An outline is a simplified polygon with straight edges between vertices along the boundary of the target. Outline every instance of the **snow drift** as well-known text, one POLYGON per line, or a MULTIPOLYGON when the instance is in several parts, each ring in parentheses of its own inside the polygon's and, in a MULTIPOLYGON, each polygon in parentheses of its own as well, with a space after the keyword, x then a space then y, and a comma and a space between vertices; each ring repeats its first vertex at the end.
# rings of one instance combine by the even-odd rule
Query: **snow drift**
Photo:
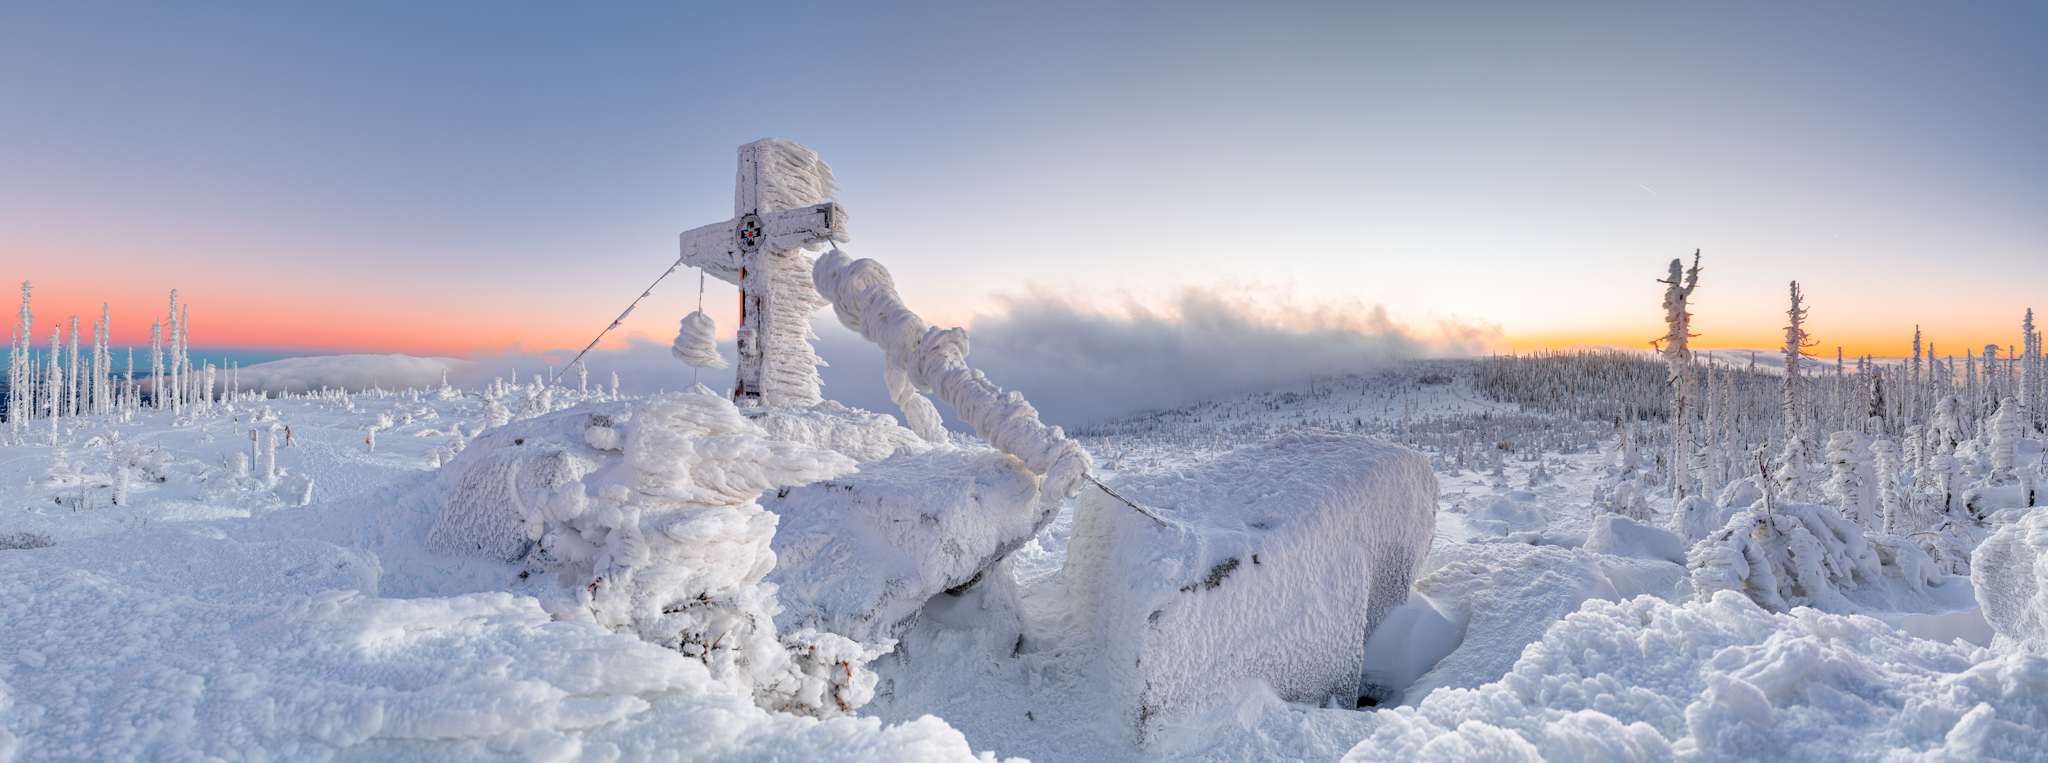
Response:
POLYGON ((1647 596, 1618 603, 1595 599, 1550 627, 1501 680, 1475 688, 1438 690, 1419 705, 1378 712, 1379 728, 1344 757, 1344 761, 1624 761, 1690 759, 1717 760, 2037 760, 2048 741, 2040 720, 2048 714, 2048 658, 2030 654, 1999 655, 1974 647, 1914 639, 1872 618, 1798 608, 1790 614, 1772 614, 1735 591, 1719 591, 1708 600, 1677 605, 1647 596))
POLYGON ((842 717, 824 721, 762 710, 717 681, 699 660, 591 624, 555 621, 530 598, 501 592, 418 599, 382 599, 353 586, 376 579, 374 556, 316 541, 240 542, 211 525, 126 533, 48 548, 0 553, 0 751, 0 760, 586 760, 645 761, 723 759, 977 761, 963 736, 933 717, 885 728, 875 719, 842 717))

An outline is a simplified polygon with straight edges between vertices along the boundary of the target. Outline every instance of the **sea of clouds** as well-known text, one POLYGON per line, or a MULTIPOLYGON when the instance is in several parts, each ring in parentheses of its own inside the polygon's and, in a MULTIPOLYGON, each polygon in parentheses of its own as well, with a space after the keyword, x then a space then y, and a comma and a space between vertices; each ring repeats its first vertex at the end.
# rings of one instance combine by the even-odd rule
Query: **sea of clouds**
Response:
MULTIPOLYGON (((1188 289, 1149 305, 1132 300, 1082 300, 1039 291, 998 298, 997 311, 971 321, 969 362, 1002 387, 1023 392, 1047 422, 1070 426, 1122 417, 1232 392, 1329 375, 1370 372, 1404 359, 1482 354, 1499 335, 1499 326, 1452 318, 1403 323, 1379 306, 1355 302, 1314 302, 1297 299, 1283 291, 1188 289)), ((528 381, 536 374, 562 373, 575 349, 530 350, 518 347, 461 360, 399 356, 340 356, 290 359, 242 369, 245 389, 254 373, 266 389, 278 384, 292 388, 433 386, 445 369, 452 384, 470 388, 499 379, 528 381)), ((850 406, 898 415, 881 381, 883 359, 879 350, 832 320, 828 310, 815 323, 817 352, 830 365, 820 369, 827 397, 850 406)), ((584 359, 591 385, 607 385, 617 373, 622 392, 635 395, 690 386, 694 371, 672 358, 666 340, 633 339, 620 347, 592 350, 584 359)), ((721 392, 731 386, 732 371, 706 371, 694 377, 721 392)), ((576 387, 575 373, 567 372, 562 383, 576 387)), ((729 359, 735 355, 730 341, 720 347, 729 359)))

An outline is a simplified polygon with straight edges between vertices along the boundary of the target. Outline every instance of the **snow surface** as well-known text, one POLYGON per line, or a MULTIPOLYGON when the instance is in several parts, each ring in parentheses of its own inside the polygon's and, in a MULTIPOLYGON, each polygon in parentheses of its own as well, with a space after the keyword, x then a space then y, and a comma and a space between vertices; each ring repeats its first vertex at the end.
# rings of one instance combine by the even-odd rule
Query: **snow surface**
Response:
POLYGON ((1344 756, 1345 761, 1598 760, 1836 760, 1885 758, 1903 760, 2039 760, 2048 748, 2048 659, 2032 653, 1995 657, 1988 650, 1914 639, 1872 618, 1799 609, 1792 614, 1771 614, 1738 593, 1722 590, 1709 601, 1677 604, 1646 596, 1619 603, 1596 599, 1568 615, 1525 650, 1502 679, 1476 688, 1435 691, 1418 706, 1383 711, 1373 734, 1344 756))
POLYGON ((787 760, 974 760, 963 737, 933 718, 886 729, 872 719, 817 720, 760 710, 717 684, 698 660, 591 624, 555 621, 531 598, 501 592, 414 599, 376 599, 374 557, 316 541, 240 543, 216 525, 132 532, 50 548, 0 554, 0 642, 7 652, 0 674, 0 760, 618 760, 782 759, 787 760))
MULTIPOLYGON (((2016 485, 1991 485, 1974 498, 2002 532, 1947 579, 1919 591, 1891 574, 1845 592, 1853 616, 1802 607, 1774 614, 1730 591, 1699 599, 1656 535, 1616 522, 1611 507, 1627 461, 1616 427, 1522 412, 1482 397, 1457 362, 1419 363, 1377 376, 1323 378, 1085 428, 1072 438, 1101 456, 1105 481, 1200 471, 1240 450, 1310 426, 1428 442, 1439 486, 1436 533, 1407 604, 1394 609, 1362 645, 1368 680, 1418 680, 1365 712, 1290 701, 1256 679, 1224 687, 1221 701, 1203 712, 1164 722, 1139 748, 1114 693, 1104 690, 1121 669, 1081 625, 1063 573, 1077 518, 1070 503, 976 584, 941 593, 868 665, 874 697, 857 714, 824 718, 763 708, 755 688, 722 679, 703 661, 624 629, 560 618, 545 605, 588 588, 531 553, 519 560, 436 554, 426 547, 462 474, 510 446, 476 432, 488 418, 504 430, 559 426, 560 448, 624 462, 624 430, 592 426, 590 415, 657 403, 497 383, 469 393, 383 391, 233 402, 175 421, 169 413, 61 421, 60 454, 45 445, 0 446, 0 760, 975 760, 974 749, 1038 760, 1632 759, 2048 759, 2048 665, 2021 647, 2038 588, 2040 510, 2006 509, 2020 495, 2016 485), (291 427, 275 458, 278 482, 310 478, 311 506, 295 506, 264 480, 247 435, 251 423, 291 427), (1555 444, 1540 453, 1486 447, 1502 427, 1542 427, 1555 444), (598 448, 590 429, 615 429, 619 450, 598 448), (1999 625, 1998 649, 1985 648, 1987 625, 1999 625)), ((735 444, 835 451, 868 470, 906 449, 944 449, 885 417, 847 409, 770 409, 736 421, 695 409, 739 438, 735 444)), ((831 655, 835 645, 775 628, 781 649, 831 655)), ((1631 522, 1659 531, 1680 525, 1669 506, 1631 522)), ((635 484, 636 473, 584 474, 574 484, 635 484)), ((1728 518, 1762 496, 1733 494, 1712 509, 1728 518)), ((2022 437, 2013 447, 2022 467, 2042 451, 2022 437)), ((825 691, 845 677, 798 672, 825 691)), ((781 594, 755 599, 757 612, 788 605, 781 594)), ((551 495, 507 492, 530 508, 551 495)))

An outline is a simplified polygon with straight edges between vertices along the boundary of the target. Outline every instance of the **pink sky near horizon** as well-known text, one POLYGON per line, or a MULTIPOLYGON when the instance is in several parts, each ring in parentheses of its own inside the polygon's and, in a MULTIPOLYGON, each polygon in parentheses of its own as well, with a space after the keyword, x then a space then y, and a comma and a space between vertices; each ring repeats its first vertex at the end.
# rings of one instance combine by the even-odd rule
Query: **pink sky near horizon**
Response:
MULTIPOLYGON (((563 307, 483 315, 459 302, 381 305, 373 298, 338 300, 245 284, 217 282, 179 290, 179 301, 189 309, 194 345, 257 350, 285 349, 332 353, 390 353, 461 357, 515 350, 582 349, 616 314, 614 307, 602 313, 563 307)), ((168 290, 102 282, 99 288, 80 287, 84 273, 69 279, 36 282, 32 305, 37 321, 35 345, 45 345, 53 327, 76 314, 87 337, 103 302, 108 302, 114 345, 146 345, 151 322, 163 319, 168 306, 168 290)), ((1915 321, 1910 315, 1881 315, 1812 301, 1809 331, 1819 344, 1810 353, 1832 356, 1838 346, 1848 355, 1909 356, 1915 321)), ((1636 295, 1638 319, 1613 329, 1578 332, 1518 332, 1507 326, 1488 347, 1502 352, 1598 345, 1641 349, 1664 332, 1657 285, 1651 282, 1636 295)), ((1924 339, 1945 356, 1980 351, 1984 343, 2018 344, 2023 309, 1975 305, 1918 321, 1924 339)), ((1782 315, 1728 315, 1709 311, 1718 294, 1704 286, 1695 294, 1693 347, 1766 349, 1783 345, 1782 315)), ((673 275, 599 346, 617 348, 630 339, 668 342, 676 319, 696 307, 695 271, 685 268, 673 275)), ((730 339, 735 298, 732 287, 712 281, 706 291, 705 310, 718 320, 721 337, 730 339)), ((972 325, 977 312, 928 313, 934 325, 972 325)), ((618 309, 629 301, 645 283, 620 290, 618 309)), ((1251 316, 1265 325, 1287 325, 1280 315, 1251 316)), ((1432 339, 1426 327, 1410 326, 1418 337, 1432 339)), ((830 321, 829 308, 818 317, 830 321)))

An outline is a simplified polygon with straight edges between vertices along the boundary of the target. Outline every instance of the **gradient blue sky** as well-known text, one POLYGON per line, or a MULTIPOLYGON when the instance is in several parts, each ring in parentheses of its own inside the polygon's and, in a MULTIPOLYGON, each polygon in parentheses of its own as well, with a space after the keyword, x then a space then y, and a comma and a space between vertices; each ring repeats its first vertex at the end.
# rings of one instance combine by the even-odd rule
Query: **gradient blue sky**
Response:
MULTIPOLYGON (((1637 345, 1662 332, 1656 279, 1668 258, 1706 249, 1695 327, 1704 346, 1767 346, 1778 338, 1786 280, 1803 281, 1822 346, 1901 352, 1916 322, 1951 347, 2016 342, 2018 313, 2048 295, 2048 12, 2043 2, 1912 3, 760 4, 320 3, 7 3, 0 16, 0 279, 36 281, 42 321, 113 302, 118 332, 136 338, 174 286, 194 305, 196 339, 206 344, 453 354, 479 348, 580 346, 673 258, 678 231, 729 217, 734 146, 772 134, 814 147, 836 168, 853 222, 850 252, 888 263, 910 303, 935 322, 965 324, 1023 301, 1066 301, 1088 312, 1171 311, 1190 288, 1268 318, 1343 316, 1379 304, 1426 337, 1441 323, 1498 325, 1500 347, 1602 342, 1637 345)), ((691 272, 664 286, 626 329, 665 340, 697 297, 691 272)), ((709 311, 729 325, 731 290, 713 283, 709 311)))

